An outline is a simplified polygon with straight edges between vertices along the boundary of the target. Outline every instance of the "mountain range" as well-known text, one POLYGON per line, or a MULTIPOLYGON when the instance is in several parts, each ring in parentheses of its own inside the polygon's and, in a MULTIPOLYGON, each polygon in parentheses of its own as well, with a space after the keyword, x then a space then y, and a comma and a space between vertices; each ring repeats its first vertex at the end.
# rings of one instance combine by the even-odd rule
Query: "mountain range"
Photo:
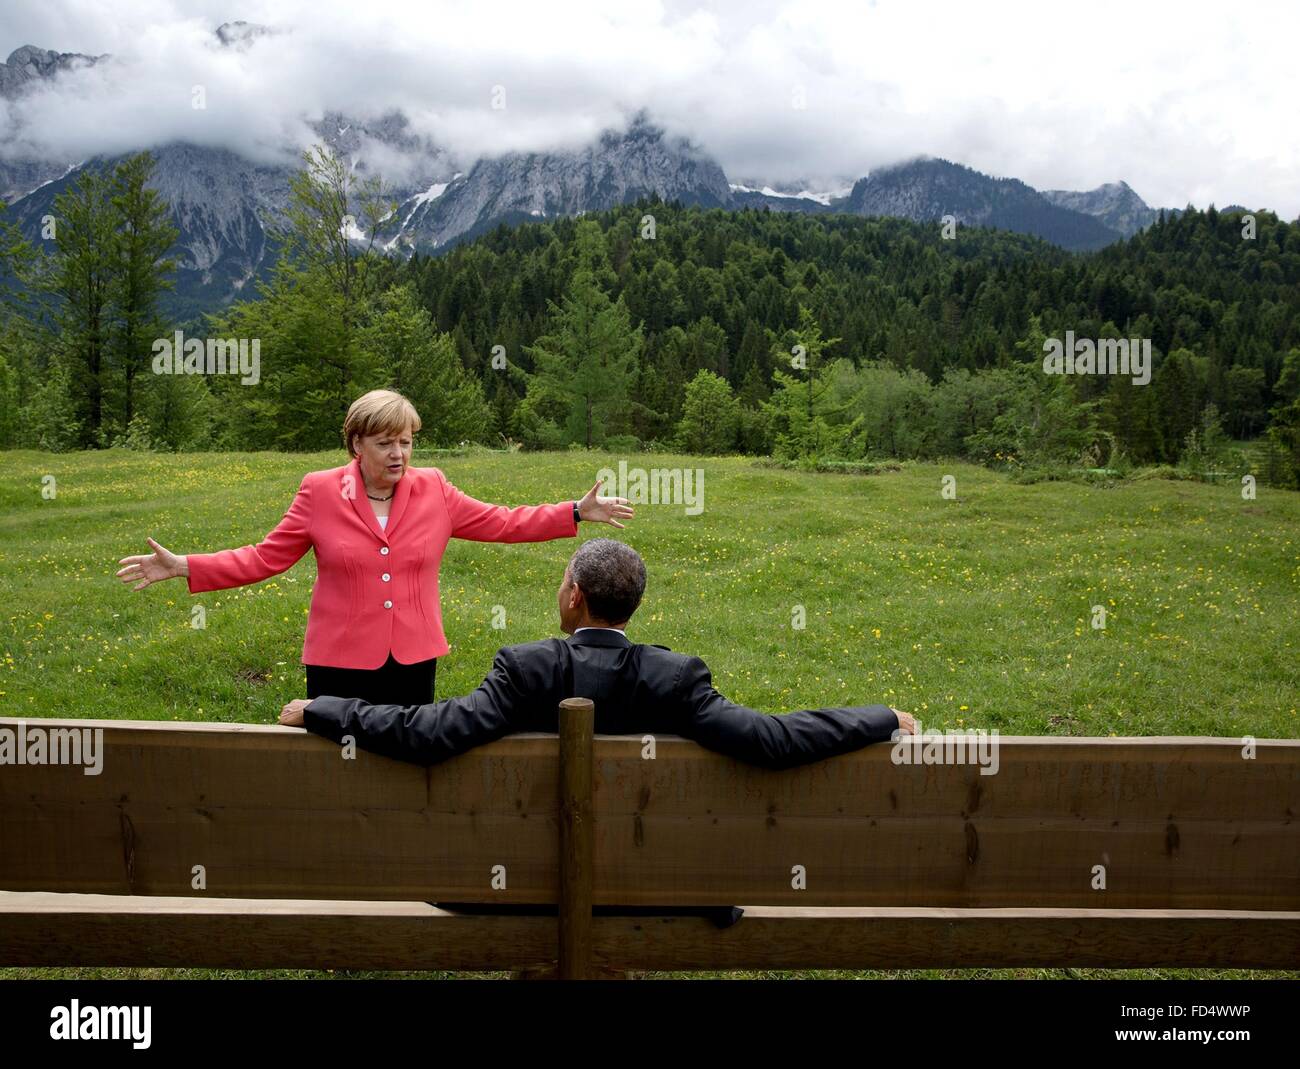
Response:
MULTIPOLYGON (((708 207, 900 217, 923 223, 951 215, 962 225, 993 227, 1034 235, 1070 250, 1091 251, 1126 237, 1149 225, 1158 215, 1122 180, 1089 191, 1037 190, 1016 179, 992 177, 944 159, 921 158, 878 169, 832 190, 764 183, 760 177, 732 183, 717 161, 687 139, 667 136, 643 110, 622 130, 609 130, 581 150, 508 154, 465 161, 416 133, 399 110, 374 120, 328 112, 310 126, 357 173, 382 175, 396 207, 375 240, 392 255, 439 251, 497 226, 597 211, 648 196, 708 207)), ((255 162, 230 149, 171 142, 148 146, 156 160, 153 184, 170 205, 180 236, 174 254, 179 265, 171 312, 181 317, 216 308, 244 294, 252 280, 267 273, 276 253, 275 230, 285 216, 293 167, 255 162)), ((114 161, 17 158, 0 156, 0 195, 29 239, 40 241, 40 221, 83 168, 114 161)), ((0 97, 20 116, 22 97, 52 79, 62 78, 108 59, 23 46, 0 65, 0 97)), ((215 47, 242 49, 267 29, 247 23, 226 23, 215 31, 215 47)))

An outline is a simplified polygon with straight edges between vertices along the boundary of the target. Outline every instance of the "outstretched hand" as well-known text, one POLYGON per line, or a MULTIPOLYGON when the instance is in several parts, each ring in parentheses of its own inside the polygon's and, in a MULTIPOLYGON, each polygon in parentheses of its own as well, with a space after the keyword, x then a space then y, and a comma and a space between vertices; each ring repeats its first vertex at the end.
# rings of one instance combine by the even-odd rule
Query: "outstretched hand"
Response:
POLYGON ((120 560, 118 564, 125 565, 115 574, 125 584, 135 583, 132 590, 140 590, 155 582, 189 574, 185 557, 175 555, 149 537, 146 542, 155 550, 152 554, 130 556, 120 560))
POLYGON ((635 511, 630 507, 626 498, 597 496, 597 492, 604 480, 598 480, 579 503, 579 515, 582 520, 587 521, 608 523, 617 528, 624 528, 624 524, 617 521, 621 518, 631 518, 635 511))

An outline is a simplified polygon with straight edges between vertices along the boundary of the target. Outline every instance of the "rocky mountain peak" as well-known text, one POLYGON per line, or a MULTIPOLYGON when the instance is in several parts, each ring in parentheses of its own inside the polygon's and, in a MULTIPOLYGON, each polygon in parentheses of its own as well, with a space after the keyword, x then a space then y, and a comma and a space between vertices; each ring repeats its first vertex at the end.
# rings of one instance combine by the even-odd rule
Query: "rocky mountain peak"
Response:
POLYGON ((280 31, 265 25, 236 20, 222 24, 214 32, 221 45, 240 51, 248 49, 257 39, 275 34, 280 31))
POLYGON ((94 57, 76 53, 60 53, 30 45, 24 45, 13 51, 4 64, 0 64, 0 95, 11 99, 40 83, 61 73, 90 66, 108 57, 104 55, 94 57))
POLYGON ((1125 236, 1130 236, 1154 221, 1156 214, 1126 182, 1121 180, 1103 184, 1089 191, 1049 190, 1042 191, 1042 196, 1055 205, 1095 217, 1107 226, 1125 236))

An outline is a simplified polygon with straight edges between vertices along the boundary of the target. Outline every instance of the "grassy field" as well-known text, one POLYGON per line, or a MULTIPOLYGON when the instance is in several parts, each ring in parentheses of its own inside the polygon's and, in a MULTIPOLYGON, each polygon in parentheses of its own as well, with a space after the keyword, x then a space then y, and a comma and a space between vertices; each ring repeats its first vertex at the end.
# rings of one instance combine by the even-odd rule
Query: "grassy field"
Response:
MULTIPOLYGON (((1100 488, 1062 481, 1023 485, 967 464, 913 465, 879 476, 805 474, 762 468, 740 458, 471 453, 426 458, 472 497, 511 505, 580 497, 604 464, 703 470, 704 512, 689 516, 682 505, 643 505, 625 532, 584 524, 583 538, 617 533, 646 558, 650 584, 630 635, 704 657, 719 690, 736 701, 774 712, 825 705, 884 702, 918 715, 926 728, 979 727, 1007 734, 1298 736, 1300 723, 1300 494, 1260 488, 1257 501, 1243 501, 1237 487, 1149 479, 1100 488), (944 475, 956 477, 956 499, 940 495, 944 475), (1105 608, 1105 629, 1092 627, 1095 605, 1105 608)), ((64 455, 12 451, 0 476, 0 581, 5 599, 0 625, 0 708, 7 717, 71 716, 273 723, 284 700, 305 695, 300 651, 315 563, 310 555, 288 572, 255 587, 191 597, 179 579, 134 593, 113 578, 119 557, 147 551, 146 534, 178 553, 208 551, 257 541, 280 519, 305 471, 340 465, 343 453, 150 455, 113 451, 64 455), (190 627, 195 604, 206 607, 206 629, 190 627), (46 476, 55 478, 53 498, 41 495, 46 476)), ((439 697, 474 689, 499 646, 558 633, 554 594, 573 541, 511 546, 454 541, 442 563, 442 609, 452 651, 438 663, 439 697), (506 629, 492 628, 494 606, 505 607, 506 629)), ((58 970, 57 976, 154 975, 130 970, 58 970)), ((56 975, 42 970, 0 970, 0 976, 56 975)), ((1062 975, 1037 970, 993 975, 1062 975)))

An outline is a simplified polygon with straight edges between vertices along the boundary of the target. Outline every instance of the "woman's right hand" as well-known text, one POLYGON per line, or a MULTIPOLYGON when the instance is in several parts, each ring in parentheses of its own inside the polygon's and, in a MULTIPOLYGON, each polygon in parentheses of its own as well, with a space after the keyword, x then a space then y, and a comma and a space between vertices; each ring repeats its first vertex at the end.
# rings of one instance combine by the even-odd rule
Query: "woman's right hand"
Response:
POLYGON ((189 574, 187 557, 175 555, 149 537, 146 542, 155 550, 151 554, 129 556, 118 561, 123 567, 115 574, 125 584, 135 583, 133 590, 143 589, 152 583, 189 574))

